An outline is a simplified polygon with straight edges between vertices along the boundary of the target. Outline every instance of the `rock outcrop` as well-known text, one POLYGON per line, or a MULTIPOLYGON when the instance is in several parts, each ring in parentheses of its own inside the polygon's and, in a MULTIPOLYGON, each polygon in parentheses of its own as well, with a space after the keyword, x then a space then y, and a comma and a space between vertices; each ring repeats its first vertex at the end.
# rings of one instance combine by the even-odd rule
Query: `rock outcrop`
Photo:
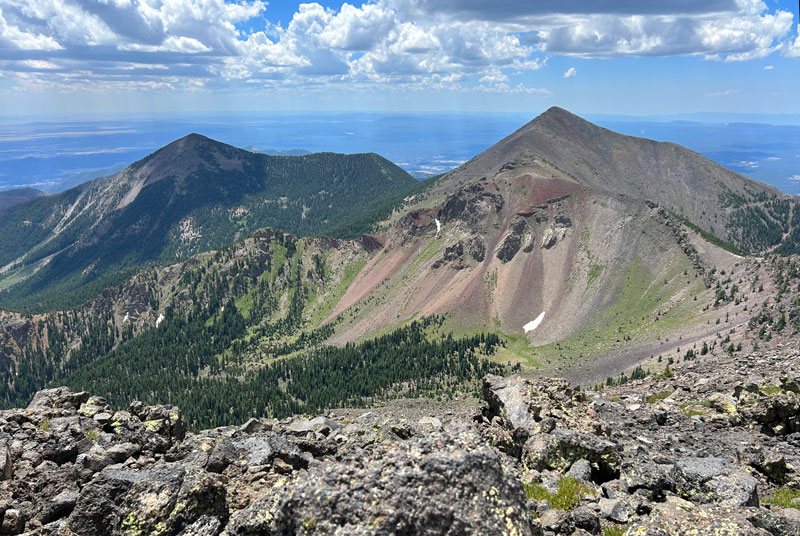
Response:
MULTIPOLYGON (((796 375, 782 374, 780 386, 752 383, 695 381, 691 392, 708 400, 704 416, 686 415, 671 402, 682 395, 642 403, 647 382, 631 382, 626 395, 576 390, 563 380, 489 376, 482 381, 483 401, 472 409, 406 418, 369 412, 347 418, 334 415, 283 419, 252 419, 242 425, 190 433, 178 407, 133 403, 125 410, 114 410, 100 397, 59 388, 38 392, 26 409, 0 411, 0 534, 88 536, 106 534, 207 536, 317 534, 349 535, 438 534, 559 535, 676 535, 683 534, 800 535, 800 510, 769 500, 777 488, 796 488, 799 482, 796 375)), ((683 382, 687 377, 678 375, 664 381, 683 382)), ((650 389, 664 387, 650 380, 650 389)))

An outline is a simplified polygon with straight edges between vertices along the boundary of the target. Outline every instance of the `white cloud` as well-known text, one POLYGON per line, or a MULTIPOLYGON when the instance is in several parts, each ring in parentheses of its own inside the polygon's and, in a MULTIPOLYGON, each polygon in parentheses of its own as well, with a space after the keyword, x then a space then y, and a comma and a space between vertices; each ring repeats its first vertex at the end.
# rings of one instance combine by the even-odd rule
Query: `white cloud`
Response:
POLYGON ((704 95, 707 97, 723 97, 732 96, 737 94, 740 92, 736 89, 727 89, 723 90, 720 90, 708 92, 704 95))
MULTIPOLYGON (((787 56, 800 58, 800 40, 785 41, 792 25, 792 13, 770 9, 760 0, 665 0, 661 2, 640 2, 633 0, 599 0, 595 2, 510 0, 498 4, 477 0, 373 0, 359 7, 344 3, 339 10, 302 2, 286 25, 270 23, 270 5, 260 0, 0 0, 0 69, 25 89, 168 88, 228 87, 238 85, 313 88, 332 83, 359 85, 389 84, 397 88, 442 88, 542 94, 547 90, 520 85, 518 75, 546 67, 548 54, 588 57, 699 55, 711 60, 740 61, 763 57, 779 49, 787 56)), ((577 75, 571 66, 563 75, 564 79, 577 75)), ((707 96, 731 95, 722 91, 707 96)))
POLYGON ((773 70, 774 70, 774 66, 772 65, 767 65, 765 66, 764 66, 763 70, 768 70, 766 71, 773 70))
POLYGON ((794 58, 800 58, 800 24, 798 24, 797 29, 797 36, 793 42, 790 41, 786 43, 783 50, 783 54, 787 57, 794 58))
POLYGON ((15 25, 9 24, 3 15, 2 5, 0 2, 0 48, 8 48, 26 50, 40 50, 47 51, 58 50, 62 48, 56 40, 52 37, 38 33, 23 30, 15 25))
POLYGON ((800 175, 797 175, 797 174, 787 178, 789 179, 787 180, 793 181, 800 182, 800 175))

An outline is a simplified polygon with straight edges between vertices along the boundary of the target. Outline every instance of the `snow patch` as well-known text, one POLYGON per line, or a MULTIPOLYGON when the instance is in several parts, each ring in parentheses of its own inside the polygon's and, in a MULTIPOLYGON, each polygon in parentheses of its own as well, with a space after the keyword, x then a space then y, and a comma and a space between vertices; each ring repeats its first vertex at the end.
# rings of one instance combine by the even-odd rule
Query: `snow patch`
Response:
POLYGON ((127 322, 129 319, 129 314, 126 313, 126 314, 123 319, 122 322, 123 323, 127 322))
POLYGON ((527 333, 534 330, 540 325, 543 320, 545 315, 545 311, 543 311, 536 319, 528 323, 523 326, 525 333, 527 333))
POLYGON ((437 229, 436 235, 438 237, 441 231, 441 224, 440 220, 436 219, 435 220, 435 221, 437 229))
POLYGON ((160 314, 157 320, 155 325, 157 328, 164 319, 164 315, 162 314, 164 313, 160 314))

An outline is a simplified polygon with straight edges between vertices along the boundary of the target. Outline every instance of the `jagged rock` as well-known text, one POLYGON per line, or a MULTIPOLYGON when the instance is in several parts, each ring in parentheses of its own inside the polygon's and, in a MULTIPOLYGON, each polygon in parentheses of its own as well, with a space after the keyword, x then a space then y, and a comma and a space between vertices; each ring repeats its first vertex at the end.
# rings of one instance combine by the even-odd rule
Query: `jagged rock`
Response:
POLYGON ((601 498, 599 502, 600 512, 605 518, 618 523, 627 523, 631 517, 636 513, 637 509, 635 502, 627 498, 617 498, 611 499, 601 498))
POLYGON ((339 461, 309 467, 309 473, 279 490, 279 497, 263 497, 232 517, 225 534, 275 533, 281 527, 304 527, 303 531, 336 534, 489 534, 514 533, 527 536, 531 531, 521 484, 504 472, 500 460, 491 449, 464 442, 463 435, 459 437, 443 436, 439 439, 417 437, 395 444, 377 444, 368 451, 357 448, 343 454, 339 461))
POLYGON ((770 449, 759 446, 746 453, 744 457, 748 464, 767 477, 770 482, 777 484, 784 484, 790 479, 790 475, 794 472, 794 468, 789 460, 785 455, 770 449))
POLYGON ((781 387, 784 391, 791 392, 796 394, 800 394, 800 379, 784 374, 779 379, 781 387))
POLYGON ((567 473, 567 475, 580 480, 589 481, 591 478, 591 474, 592 468, 590 462, 584 459, 579 459, 571 465, 567 473))
POLYGON ((91 396, 83 403, 82 403, 78 409, 79 414, 86 417, 92 418, 99 414, 107 414, 110 421, 113 411, 110 406, 104 398, 96 396, 91 396))
POLYGON ((642 535, 653 536, 683 536, 690 532, 694 536, 769 536, 769 532, 755 527, 742 515, 733 509, 708 505, 694 505, 687 501, 674 498, 664 503, 655 505, 650 515, 646 518, 634 521, 625 532, 626 536, 642 535))
POLYGON ((46 524, 67 516, 71 513, 75 506, 79 496, 77 492, 72 490, 65 490, 54 497, 40 513, 38 519, 44 524, 46 524))
POLYGON ((184 439, 187 429, 187 424, 179 408, 171 405, 162 405, 148 406, 138 401, 132 403, 128 410, 131 414, 139 418, 145 425, 145 429, 168 437, 179 441, 184 439))
POLYGON ((800 516, 794 518, 763 509, 750 509, 745 515, 748 520, 754 527, 766 530, 774 536, 800 536, 800 516))
POLYGON ((706 398, 712 408, 721 413, 733 414, 737 413, 737 405, 735 399, 731 396, 720 393, 713 393, 706 398))
POLYGON ((180 465, 174 463, 155 467, 144 473, 128 490, 121 508, 123 514, 117 523, 117 532, 129 535, 154 535, 175 534, 204 515, 227 518, 225 491, 217 476, 204 472, 186 469, 180 465))
POLYGON ((613 402, 611 395, 577 391, 561 379, 487 376, 482 383, 486 406, 455 415, 427 412, 396 416, 367 413, 358 418, 298 417, 281 421, 257 421, 186 435, 177 408, 133 403, 128 411, 114 412, 99 399, 58 389, 41 396, 33 409, 0 411, 0 476, 0 515, 9 529, 38 535, 81 536, 113 533, 198 536, 246 534, 497 534, 598 535, 606 524, 628 523, 634 534, 685 534, 687 526, 701 534, 797 534, 800 510, 758 507, 757 483, 767 495, 777 486, 795 486, 800 434, 773 434, 773 428, 790 424, 793 392, 775 389, 776 376, 766 379, 772 387, 747 390, 740 374, 734 374, 742 389, 691 369, 682 373, 677 369, 669 384, 669 417, 659 425, 650 404, 643 402, 653 391, 664 392, 665 386, 650 378, 617 387, 621 402, 613 402), (527 500, 520 481, 534 483, 554 498, 566 473, 588 490, 569 513, 552 508, 555 499, 527 500), (705 422, 682 414, 683 405, 736 391, 739 420, 722 419, 717 408, 705 422))
MULTIPOLYGON (((230 438, 224 438, 218 441, 211 453, 205 466, 206 470, 215 473, 221 473, 230 465, 234 464, 240 467, 270 467, 276 458, 280 458, 293 467, 299 468, 308 465, 306 460, 297 446, 289 442, 283 437, 271 432, 242 437, 230 438)), ((321 421, 310 427, 309 431, 318 426, 329 426, 321 421)))
POLYGON ((563 510, 555 509, 549 509, 542 514, 539 519, 543 530, 555 533, 561 533, 570 534, 574 527, 572 523, 573 521, 569 513, 563 510))
POLYGON ((493 414, 502 417, 513 428, 521 428, 529 431, 534 428, 534 424, 540 417, 540 408, 530 402, 528 383, 518 376, 507 378, 491 375, 487 375, 483 380, 483 390, 484 398, 488 403, 493 414))
POLYGON ((445 263, 452 262, 454 268, 461 269, 465 267, 462 262, 453 262, 456 261, 461 261, 464 253, 464 243, 460 240, 456 243, 446 247, 443 256, 433 264, 433 268, 438 268, 445 263))
POLYGON ((28 406, 28 410, 35 411, 40 410, 64 408, 65 406, 76 409, 89 399, 89 393, 84 392, 74 393, 64 386, 40 391, 35 394, 28 406))
POLYGON ((566 472, 572 464, 582 459, 588 461, 600 479, 608 480, 618 471, 620 447, 614 443, 597 437, 591 434, 582 434, 569 429, 557 428, 549 434, 536 434, 528 439, 523 448, 523 462, 529 467, 536 470, 551 469, 566 472))
POLYGON ((124 442, 120 443, 116 443, 107 448, 105 452, 108 457, 110 458, 113 463, 121 463, 134 456, 138 455, 141 451, 141 447, 136 444, 128 442, 124 442))
POLYGON ((238 461, 239 455, 230 438, 224 438, 217 442, 208 458, 205 468, 210 472, 219 473, 223 472, 229 465, 238 461))
POLYGON ((511 223, 509 231, 496 252, 496 257, 504 263, 511 261, 519 250, 522 244, 523 233, 526 229, 527 223, 524 218, 517 218, 511 223))
POLYGON ((466 247, 469 254, 474 260, 478 262, 482 262, 485 258, 486 248, 482 239, 478 236, 472 236, 468 241, 466 247))
POLYGON ((500 212, 504 205, 504 198, 500 195, 485 191, 483 183, 478 181, 450 196, 439 211, 437 217, 444 223, 455 220, 459 220, 465 223, 469 228, 474 228, 479 221, 490 214, 500 212))
POLYGON ((83 454, 78 457, 77 462, 87 469, 93 472, 98 472, 113 462, 112 458, 102 446, 94 444, 86 454, 83 454))
POLYGON ((541 249, 550 249, 556 244, 557 240, 557 235, 553 229, 549 228, 544 231, 541 243, 541 249))
POLYGON ((626 453, 620 468, 620 480, 625 486, 628 493, 632 493, 638 490, 646 490, 651 499, 661 498, 665 491, 674 491, 675 484, 674 480, 667 470, 656 464, 643 450, 638 450, 633 454, 626 453))
POLYGON ((11 480, 13 473, 13 468, 10 449, 9 449, 7 444, 0 444, 0 480, 11 480))
POLYGON ((305 421, 294 421, 289 425, 288 430, 291 433, 300 435, 304 435, 310 432, 317 433, 324 435, 328 435, 332 431, 339 430, 342 426, 335 422, 322 416, 318 416, 313 419, 305 421))
POLYGON ((25 524, 25 519, 21 511, 17 509, 12 508, 5 511, 2 520, 2 524, 0 527, 0 531, 4 534, 19 534, 23 532, 25 524))
POLYGON ((221 521, 218 518, 206 515, 203 515, 194 522, 179 533, 178 536, 216 536, 221 531, 222 525, 221 521))
POLYGON ((697 503, 715 503, 727 506, 758 506, 759 502, 755 479, 745 472, 733 466, 724 459, 711 457, 705 458, 689 457, 677 461, 674 466, 673 475, 675 482, 676 492, 683 497, 697 503))
POLYGON ((271 426, 264 422, 262 419, 252 418, 239 427, 242 432, 247 434, 251 434, 268 431, 271 431, 271 426))
POLYGON ((68 520, 68 527, 75 534, 81 536, 99 536, 107 534, 110 527, 116 526, 120 512, 119 507, 125 494, 133 484, 142 478, 141 474, 136 472, 114 469, 101 472, 81 490, 75 506, 68 520))
POLYGON ((591 534, 599 534, 601 531, 601 525, 599 517, 592 508, 585 506, 579 506, 572 510, 571 515, 573 525, 578 529, 583 530, 591 534))

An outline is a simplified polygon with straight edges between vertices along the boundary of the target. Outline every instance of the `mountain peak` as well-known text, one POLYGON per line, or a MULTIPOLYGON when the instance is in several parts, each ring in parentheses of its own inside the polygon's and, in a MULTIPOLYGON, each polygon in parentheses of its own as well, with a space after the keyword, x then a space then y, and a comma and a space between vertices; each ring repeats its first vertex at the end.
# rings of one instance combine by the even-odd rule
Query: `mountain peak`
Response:
POLYGON ((196 133, 191 133, 176 141, 186 143, 197 143, 199 142, 214 141, 209 138, 203 135, 196 133))
POLYGON ((577 115, 574 114, 565 109, 555 106, 553 106, 535 118, 530 124, 540 125, 544 124, 553 125, 557 124, 561 126, 565 125, 587 127, 597 127, 595 125, 577 115))

